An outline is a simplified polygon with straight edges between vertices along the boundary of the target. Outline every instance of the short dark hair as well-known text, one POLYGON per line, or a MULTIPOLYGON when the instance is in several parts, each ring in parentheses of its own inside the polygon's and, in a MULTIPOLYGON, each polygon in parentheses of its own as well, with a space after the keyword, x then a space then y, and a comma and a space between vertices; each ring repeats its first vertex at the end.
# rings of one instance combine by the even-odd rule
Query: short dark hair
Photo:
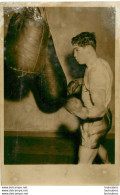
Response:
POLYGON ((83 32, 79 34, 72 38, 72 42, 71 40, 72 45, 77 44, 79 46, 84 47, 88 45, 91 45, 96 51, 96 40, 95 33, 91 32, 93 33, 87 32, 83 32))

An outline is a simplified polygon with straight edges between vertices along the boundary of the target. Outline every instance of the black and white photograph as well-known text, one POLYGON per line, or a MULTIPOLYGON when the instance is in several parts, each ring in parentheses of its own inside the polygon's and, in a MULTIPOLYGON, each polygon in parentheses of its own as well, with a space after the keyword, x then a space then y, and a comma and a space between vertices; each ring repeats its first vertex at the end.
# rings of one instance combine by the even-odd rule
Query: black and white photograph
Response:
MULTIPOLYGON (((115 60, 116 18, 116 8, 111 6, 100 7, 64 6, 24 6, 7 6, 3 7, 4 21, 4 115, 4 165, 9 167, 20 166, 44 166, 49 165, 57 167, 64 165, 69 168, 69 166, 80 167, 84 165, 88 165, 88 169, 93 166, 100 165, 98 167, 111 166, 116 163, 115 114, 115 60)), ((102 174, 107 174, 104 170, 102 174)))

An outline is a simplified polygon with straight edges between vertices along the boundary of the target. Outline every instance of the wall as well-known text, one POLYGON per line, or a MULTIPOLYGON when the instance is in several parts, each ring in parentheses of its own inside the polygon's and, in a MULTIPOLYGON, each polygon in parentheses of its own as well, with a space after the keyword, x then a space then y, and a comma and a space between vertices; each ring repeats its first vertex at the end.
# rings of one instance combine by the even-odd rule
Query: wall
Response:
MULTIPOLYGON (((72 54, 73 50, 71 43, 71 38, 79 33, 84 31, 95 32, 97 40, 97 55, 102 58, 109 62, 109 63, 114 74, 115 72, 115 33, 114 24, 115 26, 114 17, 114 10, 111 8, 46 8, 47 15, 51 33, 52 34, 56 50, 59 60, 64 71, 68 82, 74 78, 76 73, 73 75, 71 71, 74 67, 70 66, 69 62, 72 58, 72 54)), ((59 127, 64 125, 70 130, 74 131, 78 126, 79 124, 77 119, 69 113, 63 108, 55 113, 51 114, 46 114, 40 111, 37 106, 33 97, 32 93, 30 92, 27 97, 26 97, 19 102, 13 102, 5 100, 5 130, 10 131, 10 130, 19 131, 17 130, 24 131, 58 131, 59 127)), ((112 98, 110 106, 113 114, 113 127, 111 132, 114 133, 114 123, 115 125, 114 118, 115 112, 114 108, 115 92, 115 86, 113 83, 113 89, 112 98)))

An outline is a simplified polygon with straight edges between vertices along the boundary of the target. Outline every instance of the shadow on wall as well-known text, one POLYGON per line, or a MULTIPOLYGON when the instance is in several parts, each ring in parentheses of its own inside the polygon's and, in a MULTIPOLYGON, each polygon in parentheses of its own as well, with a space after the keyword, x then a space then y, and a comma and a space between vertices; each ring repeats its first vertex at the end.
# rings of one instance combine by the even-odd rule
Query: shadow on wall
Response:
POLYGON ((34 96, 36 103, 40 109, 44 112, 49 113, 55 112, 59 109, 66 103, 67 97, 67 83, 66 78, 59 61, 58 57, 57 57, 53 41, 52 37, 49 38, 48 50, 46 58, 46 63, 43 69, 39 75, 35 77, 35 78, 31 86, 30 87, 34 96))
POLYGON ((86 65, 85 64, 81 65, 75 60, 73 53, 69 55, 66 57, 66 62, 69 73, 69 74, 73 79, 82 78, 84 77, 85 69, 86 69, 86 65))

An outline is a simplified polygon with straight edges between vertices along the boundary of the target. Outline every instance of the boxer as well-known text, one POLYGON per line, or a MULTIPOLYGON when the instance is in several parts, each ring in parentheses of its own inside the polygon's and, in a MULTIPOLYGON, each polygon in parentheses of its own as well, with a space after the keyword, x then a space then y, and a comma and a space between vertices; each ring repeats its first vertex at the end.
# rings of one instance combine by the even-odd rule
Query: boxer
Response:
POLYGON ((107 133, 110 129, 112 125, 112 115, 109 106, 111 99, 112 86, 113 76, 111 69, 108 63, 103 59, 98 57, 96 53, 96 38, 94 33, 83 32, 78 35, 72 38, 72 44, 74 48, 74 56, 79 64, 86 64, 87 67, 85 71, 84 79, 80 83, 80 79, 71 82, 68 87, 68 94, 71 95, 79 92, 81 87, 81 94, 80 98, 73 97, 69 99, 65 107, 68 111, 81 119, 80 128, 82 137, 81 144, 79 148, 79 163, 93 163, 94 159, 98 153, 104 163, 109 163, 109 161, 106 149, 101 144, 107 133))

